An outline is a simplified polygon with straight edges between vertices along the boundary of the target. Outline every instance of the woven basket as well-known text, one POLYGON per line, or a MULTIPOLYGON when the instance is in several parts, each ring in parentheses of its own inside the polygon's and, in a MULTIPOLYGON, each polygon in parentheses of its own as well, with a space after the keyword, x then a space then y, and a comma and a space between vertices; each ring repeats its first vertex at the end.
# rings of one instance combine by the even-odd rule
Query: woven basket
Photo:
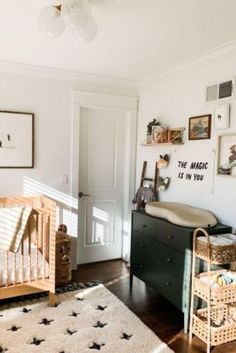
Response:
POLYGON ((70 236, 62 232, 57 232, 56 235, 56 285, 63 285, 68 283, 71 281, 72 265, 72 255, 71 244, 71 240, 70 236))
MULTIPOLYGON (((210 345, 214 346, 226 343, 232 341, 236 339, 236 322, 231 324, 224 325, 220 327, 215 327, 211 326, 211 330, 210 345)), ((207 309, 199 309, 193 316, 193 333, 203 340, 206 344, 208 341, 208 334, 207 313, 207 309)), ((221 320, 230 316, 236 320, 236 308, 226 305, 222 305, 220 306, 212 307, 210 313, 211 319, 216 320, 221 320)))
MULTIPOLYGON (((234 244, 230 245, 220 246, 210 245, 210 257, 211 263, 216 264, 224 264, 236 261, 236 256, 235 245, 234 244)), ((201 258, 207 261, 208 259, 208 247, 207 243, 197 239, 196 244, 196 255, 201 258)))
MULTIPOLYGON (((211 296, 210 301, 211 305, 214 305, 226 303, 230 303, 235 302, 236 284, 230 284, 232 285, 228 285, 220 287, 215 288, 211 287, 210 298, 211 296)), ((195 277, 195 294, 206 301, 208 300, 208 290, 209 286, 208 283, 201 280, 202 277, 207 277, 207 273, 201 273, 201 274, 195 277)), ((219 271, 211 271, 211 275, 219 275, 224 273, 228 271, 226 270, 221 270, 219 271)))

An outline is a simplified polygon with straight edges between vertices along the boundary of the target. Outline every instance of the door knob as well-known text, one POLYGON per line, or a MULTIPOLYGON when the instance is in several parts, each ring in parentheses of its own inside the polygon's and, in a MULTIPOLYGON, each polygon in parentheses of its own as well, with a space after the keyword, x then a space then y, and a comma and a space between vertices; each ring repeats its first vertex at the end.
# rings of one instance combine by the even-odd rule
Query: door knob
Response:
POLYGON ((79 192, 78 196, 80 197, 78 198, 82 198, 84 196, 91 196, 88 194, 84 194, 83 192, 79 192))

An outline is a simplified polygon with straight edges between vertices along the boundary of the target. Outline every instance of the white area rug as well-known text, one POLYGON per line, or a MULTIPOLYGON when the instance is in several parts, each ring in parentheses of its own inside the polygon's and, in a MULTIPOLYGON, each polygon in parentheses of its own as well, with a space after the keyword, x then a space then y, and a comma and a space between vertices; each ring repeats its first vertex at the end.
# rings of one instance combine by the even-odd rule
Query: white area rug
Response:
POLYGON ((0 353, 91 353, 99 351, 105 353, 174 353, 148 328, 116 297, 111 292, 101 285, 100 286, 65 294, 59 296, 60 304, 54 308, 48 307, 46 301, 34 304, 8 309, 0 312, 0 353))

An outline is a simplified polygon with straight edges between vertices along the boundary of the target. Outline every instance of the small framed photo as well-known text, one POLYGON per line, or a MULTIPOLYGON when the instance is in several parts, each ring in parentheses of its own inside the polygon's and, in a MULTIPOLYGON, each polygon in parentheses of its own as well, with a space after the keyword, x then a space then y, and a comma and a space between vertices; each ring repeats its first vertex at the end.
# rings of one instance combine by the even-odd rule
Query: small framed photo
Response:
POLYGON ((26 113, 6 111, 0 111, 0 168, 34 168, 34 113, 26 113))
POLYGON ((207 115, 203 115, 189 118, 189 140, 195 140, 210 139, 211 135, 211 115, 209 114, 207 115))
POLYGON ((219 175, 223 175, 236 176, 236 134, 229 134, 227 135, 222 135, 218 137, 218 159, 217 174, 219 175))
POLYGON ((169 143, 178 144, 182 144, 183 142, 183 136, 184 128, 171 128, 173 129, 168 129, 168 141, 169 143))
POLYGON ((217 106, 214 111, 214 129, 225 129, 229 128, 230 110, 230 104, 224 104, 217 106))
POLYGON ((153 144, 158 143, 162 143, 166 142, 166 128, 162 126, 153 126, 152 129, 152 142, 153 144))

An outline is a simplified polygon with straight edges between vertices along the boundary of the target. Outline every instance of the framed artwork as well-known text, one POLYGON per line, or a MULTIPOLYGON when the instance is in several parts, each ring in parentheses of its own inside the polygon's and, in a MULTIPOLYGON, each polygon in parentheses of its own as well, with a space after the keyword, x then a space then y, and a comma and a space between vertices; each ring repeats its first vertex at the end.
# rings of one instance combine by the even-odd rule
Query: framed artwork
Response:
POLYGON ((200 116, 192 117, 189 118, 189 140, 195 140, 210 139, 211 133, 211 116, 209 113, 208 115, 204 115, 200 116))
POLYGON ((166 142, 166 128, 162 126, 153 126, 152 129, 152 143, 162 143, 166 142))
POLYGON ((214 129, 224 129, 229 128, 230 109, 230 105, 228 104, 223 104, 218 106, 217 106, 214 111, 214 129))
POLYGON ((168 129, 168 142, 175 144, 182 144, 183 142, 183 136, 184 128, 175 128, 171 129, 168 129))
POLYGON ((34 113, 28 113, 5 111, 0 111, 0 168, 34 168, 34 113))
POLYGON ((220 175, 225 175, 236 176, 236 134, 229 134, 227 135, 222 135, 218 137, 218 159, 217 174, 220 175))

